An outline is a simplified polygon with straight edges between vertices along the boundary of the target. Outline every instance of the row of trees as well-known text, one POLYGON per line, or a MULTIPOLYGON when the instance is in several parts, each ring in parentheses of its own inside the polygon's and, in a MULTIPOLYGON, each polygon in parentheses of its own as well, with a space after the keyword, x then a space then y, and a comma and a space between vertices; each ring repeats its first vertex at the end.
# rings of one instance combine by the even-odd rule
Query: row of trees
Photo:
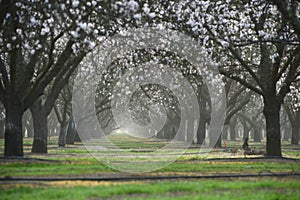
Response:
MULTIPOLYGON (((156 1, 139 1, 127 0, 115 2, 107 1, 72 1, 40 2, 1 0, 0 8, 0 99, 5 109, 5 156, 23 156, 22 117, 25 111, 30 109, 33 115, 34 131, 35 129, 33 148, 36 152, 47 152, 47 117, 53 108, 60 93, 85 57, 92 49, 104 39, 119 31, 133 27, 154 26, 161 23, 168 28, 177 29, 192 37, 205 47, 211 58, 219 64, 219 70, 225 77, 225 84, 228 88, 237 87, 226 91, 228 98, 228 109, 225 122, 225 126, 238 111, 248 103, 249 91, 238 87, 244 87, 261 96, 263 100, 263 114, 265 118, 267 142, 266 149, 268 156, 281 156, 280 117, 281 106, 285 100, 290 103, 287 97, 289 93, 293 102, 299 97, 300 57, 300 33, 299 2, 295 0, 273 0, 237 1, 233 0, 197 1, 168 1, 164 2, 156 1), (247 91, 244 98, 240 100, 242 91, 247 91), (232 80, 240 84, 232 84, 232 80), (234 106, 230 106, 233 101, 234 106)), ((299 118, 297 103, 291 103, 294 108, 287 107, 289 118, 293 126, 297 126, 299 118)), ((201 121, 198 141, 202 141, 205 130, 203 125, 209 120, 209 116, 201 121)), ((204 95, 200 96, 205 103, 200 104, 205 111, 209 110, 209 101, 204 95)), ((61 121, 67 121, 62 115, 61 121)), ((197 75, 191 78, 197 80, 197 75)), ((204 87, 198 86, 199 91, 204 87)))

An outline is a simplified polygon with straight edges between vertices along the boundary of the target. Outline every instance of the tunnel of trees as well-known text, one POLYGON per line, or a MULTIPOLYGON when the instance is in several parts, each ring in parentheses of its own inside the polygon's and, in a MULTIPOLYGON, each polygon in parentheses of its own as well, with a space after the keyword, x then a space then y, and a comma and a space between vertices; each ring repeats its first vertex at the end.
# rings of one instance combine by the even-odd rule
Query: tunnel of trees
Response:
MULTIPOLYGON (((222 133, 215 147, 222 147, 222 140, 242 140, 247 137, 256 142, 266 141, 266 155, 281 157, 281 140, 288 140, 295 145, 299 145, 300 125, 299 85, 300 75, 300 21, 296 11, 300 8, 297 1, 264 0, 244 1, 225 1, 221 0, 209 1, 132 1, 67 1, 61 0, 42 3, 2 0, 0 7, 0 137, 5 139, 4 156, 23 157, 23 137, 33 138, 32 153, 47 153, 48 137, 58 136, 58 145, 62 147, 84 139, 88 140, 95 137, 91 134, 79 139, 72 113, 72 94, 75 77, 80 66, 88 66, 92 61, 90 53, 107 37, 131 28, 162 26, 182 32, 197 41, 208 53, 210 59, 217 63, 224 85, 226 96, 226 114, 222 133)), ((154 59, 179 71, 192 86, 197 96, 200 113, 200 120, 186 123, 196 124, 197 131, 186 130, 176 139, 184 141, 191 139, 198 145, 206 145, 209 141, 208 129, 210 125, 212 105, 208 88, 202 76, 193 67, 189 61, 173 53, 155 49, 140 49, 129 52, 124 59, 116 59, 103 74, 102 79, 97 88, 95 108, 99 122, 108 135, 117 128, 111 109, 112 92, 114 85, 129 68, 133 68, 144 62, 154 59)), ((132 97, 131 103, 133 115, 140 124, 149 122, 149 104, 153 102, 163 105, 167 113, 166 125, 156 134, 157 138, 172 139, 178 129, 181 115, 180 104, 169 89, 153 84, 140 87, 132 97)), ((87 123, 90 116, 82 116, 80 123, 87 123)))

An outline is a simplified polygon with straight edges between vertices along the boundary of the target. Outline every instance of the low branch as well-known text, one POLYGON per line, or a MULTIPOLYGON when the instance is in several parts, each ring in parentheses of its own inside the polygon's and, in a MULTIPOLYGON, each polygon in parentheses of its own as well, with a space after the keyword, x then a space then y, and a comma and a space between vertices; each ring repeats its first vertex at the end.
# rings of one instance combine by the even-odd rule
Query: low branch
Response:
POLYGON ((238 82, 247 88, 251 90, 260 95, 263 95, 263 93, 260 89, 255 87, 246 81, 236 76, 233 76, 229 74, 224 70, 221 69, 219 70, 221 74, 225 75, 225 76, 234 80, 238 82))
POLYGON ((299 69, 300 61, 300 54, 298 54, 294 61, 291 65, 283 83, 283 85, 280 89, 278 95, 279 101, 282 102, 285 96, 290 90, 290 86, 292 82, 296 79, 297 69, 298 67, 299 69))

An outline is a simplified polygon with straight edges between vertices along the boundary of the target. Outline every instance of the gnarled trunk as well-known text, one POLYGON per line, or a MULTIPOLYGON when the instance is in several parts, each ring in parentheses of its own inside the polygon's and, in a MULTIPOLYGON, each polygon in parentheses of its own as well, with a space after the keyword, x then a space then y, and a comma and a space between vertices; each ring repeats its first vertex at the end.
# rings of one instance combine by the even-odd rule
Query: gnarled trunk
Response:
POLYGON ((75 134, 76 130, 75 128, 75 124, 73 120, 70 120, 69 123, 67 130, 66 140, 66 144, 74 144, 75 140, 75 134))
POLYGON ((68 126, 68 122, 62 122, 61 125, 59 137, 58 146, 65 147, 66 143, 66 138, 68 126))
POLYGON ((292 127, 292 131, 291 144, 294 145, 298 145, 299 143, 300 126, 300 125, 298 125, 294 124, 292 127))
POLYGON ((22 123, 22 117, 24 109, 22 101, 17 97, 15 97, 8 100, 6 106, 6 110, 5 131, 5 146, 4 155, 8 157, 12 156, 23 157, 23 144, 22 123))
POLYGON ((273 97, 274 98, 270 97, 264 99, 264 108, 263 112, 266 120, 266 135, 267 139, 266 146, 266 152, 267 156, 277 156, 281 157, 282 156, 281 151, 281 146, 280 125, 280 103, 276 101, 277 100, 273 97))
POLYGON ((47 115, 43 108, 42 107, 39 100, 32 105, 30 109, 32 114, 34 129, 34 135, 32 149, 32 153, 47 153, 47 142, 48 132, 47 115))

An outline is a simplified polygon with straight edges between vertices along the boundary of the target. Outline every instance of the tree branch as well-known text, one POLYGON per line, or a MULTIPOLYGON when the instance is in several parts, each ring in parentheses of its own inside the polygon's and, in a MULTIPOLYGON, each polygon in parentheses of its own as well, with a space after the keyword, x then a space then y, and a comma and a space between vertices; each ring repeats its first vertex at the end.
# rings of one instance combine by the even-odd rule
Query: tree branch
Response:
POLYGON ((226 76, 227 77, 232 79, 238 82, 243 85, 247 88, 251 90, 260 95, 263 95, 262 89, 261 91, 259 88, 257 88, 249 83, 243 79, 240 78, 236 76, 233 76, 224 70, 220 69, 219 68, 220 73, 226 76))
POLYGON ((240 102, 239 102, 238 106, 234 107, 229 111, 227 109, 226 117, 224 123, 225 124, 229 124, 231 117, 245 106, 250 100, 251 93, 250 93, 240 102))
POLYGON ((297 68, 299 68, 300 64, 300 54, 298 54, 295 59, 294 61, 291 65, 283 83, 283 85, 280 89, 278 95, 279 101, 282 102, 286 94, 290 91, 290 87, 291 83, 295 80, 297 72, 297 68))
MULTIPOLYGON (((79 64, 82 60, 85 55, 83 52, 80 56, 78 56, 71 61, 70 62, 72 63, 70 67, 69 65, 69 68, 64 68, 68 70, 65 71, 61 71, 59 75, 57 76, 56 77, 54 82, 52 86, 51 85, 51 90, 44 104, 46 112, 49 114, 51 111, 54 103, 62 89, 66 86, 70 77, 73 73, 79 64)), ((69 91, 70 93, 72 92, 70 91, 69 91)), ((29 104, 31 103, 26 103, 29 104)))
POLYGON ((62 123, 62 118, 60 114, 60 112, 57 106, 58 105, 54 105, 54 110, 56 114, 57 118, 60 123, 62 123))
POLYGON ((8 75, 5 65, 0 57, 0 72, 2 75, 4 87, 3 89, 6 90, 9 88, 9 82, 8 75))
POLYGON ((64 50, 59 57, 57 61, 54 65, 53 68, 48 70, 46 74, 35 82, 31 89, 25 96, 24 100, 28 102, 25 106, 30 107, 30 103, 34 102, 33 101, 32 99, 36 99, 44 90, 45 88, 53 79, 58 73, 67 69, 64 69, 68 67, 69 66, 65 64, 68 60, 71 54, 72 54, 72 50, 71 45, 72 47, 73 41, 71 40, 69 40, 64 50))

